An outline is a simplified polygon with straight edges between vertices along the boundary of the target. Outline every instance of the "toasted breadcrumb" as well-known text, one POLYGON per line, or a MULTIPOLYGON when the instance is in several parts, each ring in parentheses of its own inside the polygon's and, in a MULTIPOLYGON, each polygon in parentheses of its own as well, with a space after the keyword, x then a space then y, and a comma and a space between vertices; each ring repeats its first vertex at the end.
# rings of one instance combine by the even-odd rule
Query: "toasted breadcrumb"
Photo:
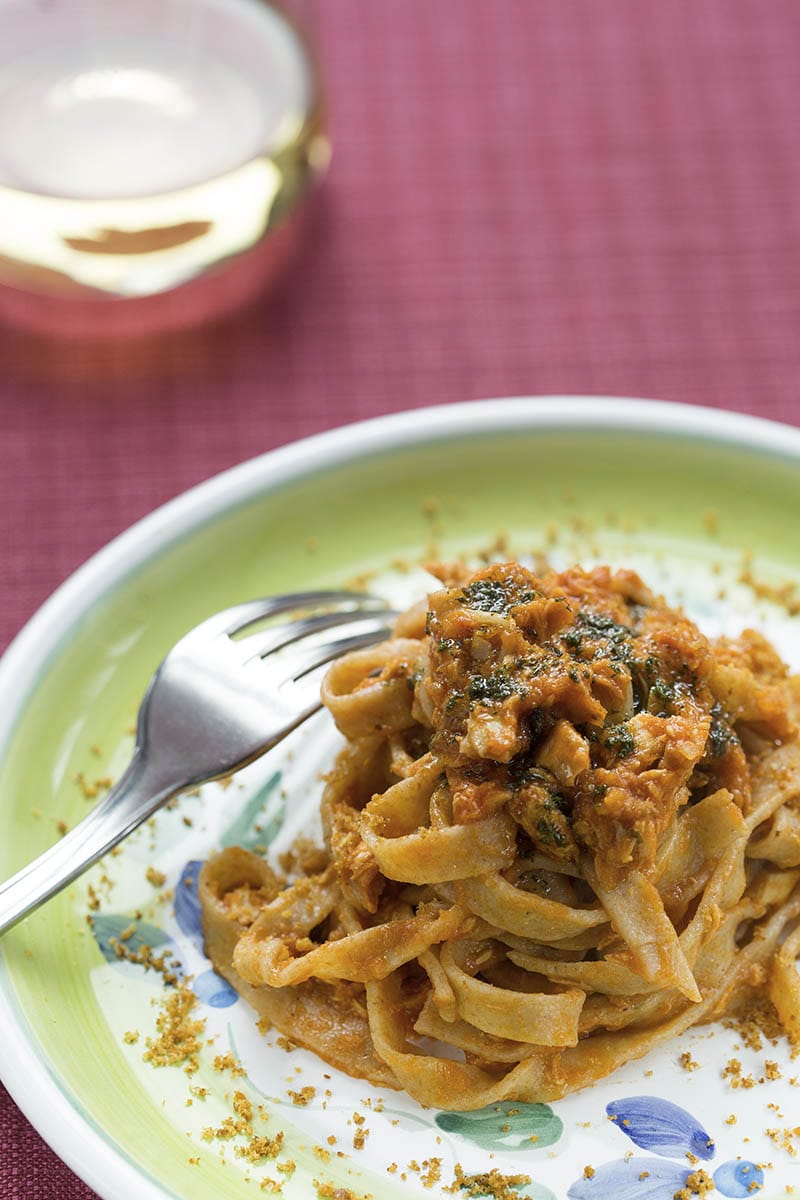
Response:
POLYGON ((274 1159, 280 1152, 284 1138, 284 1132, 280 1130, 273 1139, 263 1135, 251 1137, 247 1145, 240 1152, 249 1162, 255 1163, 270 1159, 274 1159))
POLYGON ((741 1088, 749 1089, 755 1086, 755 1081, 752 1075, 748 1074, 746 1076, 742 1074, 742 1065, 740 1059, 731 1058, 723 1069, 722 1074, 723 1078, 728 1079, 732 1088, 736 1089, 741 1088))
POLYGON ((800 1126, 785 1128, 769 1128, 764 1130, 765 1135, 771 1139, 775 1145, 782 1149, 792 1157, 796 1157, 798 1153, 798 1145, 796 1143, 800 1137, 800 1126))
POLYGON ((699 1170, 688 1175, 684 1187, 674 1193, 674 1200, 691 1200, 695 1196, 703 1197, 715 1191, 715 1186, 712 1178, 703 1170, 699 1170))
POLYGON ((790 580, 778 585, 761 580, 754 574, 753 567, 754 557, 752 551, 747 550, 743 555, 738 581, 749 587, 757 598, 766 600, 781 607, 791 616, 797 615, 800 611, 800 601, 797 596, 797 585, 790 580))
POLYGON ((466 1175, 460 1163, 455 1163, 453 1182, 443 1190, 452 1194, 464 1191, 468 1197, 490 1197, 494 1200, 518 1200, 520 1187, 531 1183, 531 1177, 524 1174, 504 1175, 494 1168, 485 1173, 466 1175))
POLYGON ((172 956, 172 951, 166 950, 159 954, 154 954, 151 946, 143 941, 137 948, 132 948, 127 944, 136 932, 136 926, 133 922, 117 937, 109 937, 109 943, 118 958, 144 967, 146 971, 153 970, 162 976, 165 982, 170 985, 178 985, 178 976, 171 962, 172 956))
POLYGON ((83 773, 77 773, 75 780, 85 799, 93 799, 97 797, 101 791, 107 791, 112 786, 113 780, 108 776, 102 776, 90 781, 83 773))
POLYGON ((215 1056, 212 1065, 214 1070, 221 1073, 225 1071, 230 1071, 233 1077, 240 1077, 246 1075, 245 1071, 230 1052, 215 1056))
MULTIPOLYGON (((408 1171, 418 1174, 424 1187, 430 1189, 441 1180, 441 1159, 436 1157, 424 1160, 421 1164, 415 1160, 411 1160, 406 1167, 408 1171)), ((395 1163, 386 1169, 390 1173, 395 1173, 398 1165, 395 1163)), ((404 1172, 401 1178, 406 1177, 404 1172)))
POLYGON ((353 1148, 359 1151, 363 1149, 370 1132, 368 1128, 358 1128, 353 1137, 353 1148))
POLYGON ((775 1008, 770 1001, 757 993, 742 1012, 724 1018, 723 1023, 725 1027, 735 1030, 747 1048, 757 1051, 762 1050, 764 1040, 775 1046, 784 1035, 784 1031, 775 1008))
POLYGON ((192 1015, 198 1000, 190 987, 183 983, 165 997, 162 1009, 156 1021, 158 1037, 147 1039, 147 1046, 142 1059, 157 1067, 183 1065, 187 1075, 196 1072, 199 1067, 199 1052, 202 1045, 201 1038, 206 1026, 205 1018, 197 1018, 192 1015))
POLYGON ((252 1123, 253 1115, 253 1107, 251 1102, 244 1093, 239 1090, 234 1093, 232 1104, 234 1111, 241 1120, 249 1125, 252 1123))
POLYGON ((235 1137, 240 1131, 237 1127, 237 1123, 231 1115, 224 1118, 220 1125, 216 1128, 209 1126, 203 1129, 200 1136, 206 1141, 211 1141, 215 1139, 224 1140, 229 1140, 235 1137))

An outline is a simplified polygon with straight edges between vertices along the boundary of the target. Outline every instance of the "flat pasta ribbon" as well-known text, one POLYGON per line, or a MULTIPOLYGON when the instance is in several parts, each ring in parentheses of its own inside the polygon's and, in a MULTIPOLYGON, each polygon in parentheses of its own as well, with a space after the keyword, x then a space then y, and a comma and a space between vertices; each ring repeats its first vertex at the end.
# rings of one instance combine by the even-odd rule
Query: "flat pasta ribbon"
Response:
POLYGON ((796 721, 800 688, 769 643, 754 631, 712 642, 680 611, 669 607, 632 572, 601 567, 535 574, 516 563, 495 563, 473 572, 460 564, 432 568, 444 585, 398 620, 395 636, 383 644, 346 655, 328 670, 321 696, 346 741, 325 781, 321 807, 324 847, 307 862, 298 851, 286 876, 251 852, 231 847, 208 860, 198 880, 206 949, 213 963, 263 1019, 340 1070, 382 1085, 403 1088, 421 1104, 464 1111, 507 1101, 548 1102, 589 1084, 694 1025, 735 1011, 755 997, 772 1003, 791 1040, 800 1047, 800 749, 796 721))

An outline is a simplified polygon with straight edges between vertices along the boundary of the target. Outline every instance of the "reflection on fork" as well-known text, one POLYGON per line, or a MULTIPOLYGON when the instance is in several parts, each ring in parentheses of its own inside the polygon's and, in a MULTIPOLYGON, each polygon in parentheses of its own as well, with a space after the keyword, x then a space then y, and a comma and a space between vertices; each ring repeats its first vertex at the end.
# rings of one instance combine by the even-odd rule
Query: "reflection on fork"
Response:
POLYGON ((239 605, 212 616, 184 636, 168 654, 150 681, 139 711, 135 746, 131 762, 118 782, 85 819, 46 852, 0 886, 0 935, 88 868, 180 792, 239 769, 263 755, 319 708, 319 669, 343 654, 389 637, 394 614, 380 600, 364 593, 319 591, 268 597, 239 605), (265 620, 292 617, 264 626, 265 620))

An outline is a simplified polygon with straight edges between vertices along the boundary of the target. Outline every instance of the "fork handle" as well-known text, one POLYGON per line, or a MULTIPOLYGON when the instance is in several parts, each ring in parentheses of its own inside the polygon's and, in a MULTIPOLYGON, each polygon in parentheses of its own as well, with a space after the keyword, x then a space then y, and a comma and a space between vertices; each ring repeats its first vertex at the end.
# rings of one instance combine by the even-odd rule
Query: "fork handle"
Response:
POLYGON ((153 814, 162 804, 180 789, 175 784, 156 777, 144 754, 137 749, 129 765, 117 783, 83 820, 54 845, 0 886, 0 936, 19 920, 66 886, 153 814))

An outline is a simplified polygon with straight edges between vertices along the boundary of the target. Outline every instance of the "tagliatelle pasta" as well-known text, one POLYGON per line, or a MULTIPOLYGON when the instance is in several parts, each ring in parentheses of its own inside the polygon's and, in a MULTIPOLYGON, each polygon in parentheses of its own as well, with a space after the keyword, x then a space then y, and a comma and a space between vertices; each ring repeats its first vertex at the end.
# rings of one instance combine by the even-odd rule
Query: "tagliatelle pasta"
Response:
POLYGON ((462 566, 436 569, 445 586, 398 620, 395 637, 380 646, 346 655, 329 669, 321 694, 346 742, 328 776, 322 802, 324 853, 286 880, 261 858, 240 848, 224 850, 203 866, 200 890, 207 950, 215 966, 271 1025, 338 1068, 378 1084, 404 1088, 422 1104, 464 1111, 502 1100, 550 1101, 586 1085, 697 1023, 735 1011, 758 995, 769 997, 792 1040, 800 1037, 800 747, 796 724, 800 687, 767 641, 754 631, 711 641, 681 612, 670 608, 633 573, 600 568, 536 574, 507 562, 472 573, 462 566))

